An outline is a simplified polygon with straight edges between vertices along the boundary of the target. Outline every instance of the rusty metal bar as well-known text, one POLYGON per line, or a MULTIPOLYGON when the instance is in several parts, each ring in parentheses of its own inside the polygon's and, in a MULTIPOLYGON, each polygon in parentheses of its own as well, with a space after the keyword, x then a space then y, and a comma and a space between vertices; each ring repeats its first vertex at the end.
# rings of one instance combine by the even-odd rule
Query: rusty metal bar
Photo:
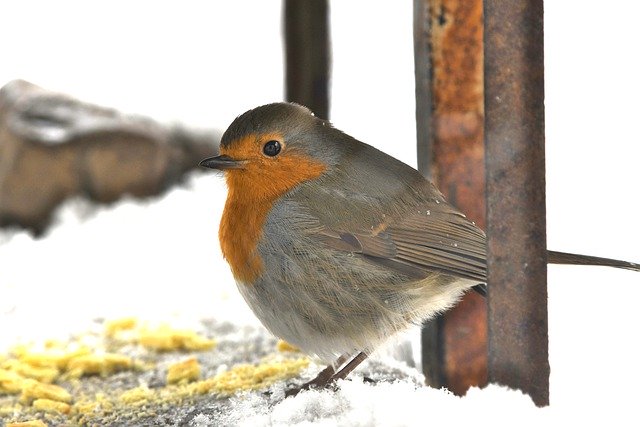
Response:
POLYGON ((433 135, 430 120, 433 108, 432 87, 430 32, 431 28, 429 8, 429 0, 414 0, 413 5, 414 57, 415 79, 417 155, 418 170, 429 179, 433 179, 432 156, 433 135))
MULTIPOLYGON (((484 187, 483 93, 482 0, 472 0, 461 2, 457 0, 414 0, 414 44, 416 83, 416 112, 418 139, 418 165, 423 174, 433 179, 449 200, 480 225, 484 226, 484 187)), ((486 320, 486 302, 477 294, 470 292, 457 307, 424 327, 422 336, 424 373, 431 386, 445 386, 456 394, 464 394, 470 386, 481 386, 487 383, 486 320)))
POLYGON ((285 65, 286 100, 308 106, 318 117, 329 118, 329 90, 330 64, 329 11, 328 0, 284 0, 285 65))
MULTIPOLYGON (((418 170, 427 178, 432 179, 433 134, 431 123, 433 108, 432 89, 430 23, 429 2, 425 0, 414 0, 413 6, 414 53, 415 75, 417 157, 418 170)), ((439 316, 425 323, 422 328, 421 335, 421 342, 422 346, 421 359, 423 371, 427 384, 435 388, 439 388, 445 385, 442 341, 443 318, 439 316)))
POLYGON ((484 43, 485 61, 485 111, 487 195, 488 274, 489 362, 489 381, 520 389, 529 394, 538 406, 549 405, 549 377, 547 319, 544 124, 543 0, 516 0, 509 2, 497 0, 484 0, 485 29, 484 43))

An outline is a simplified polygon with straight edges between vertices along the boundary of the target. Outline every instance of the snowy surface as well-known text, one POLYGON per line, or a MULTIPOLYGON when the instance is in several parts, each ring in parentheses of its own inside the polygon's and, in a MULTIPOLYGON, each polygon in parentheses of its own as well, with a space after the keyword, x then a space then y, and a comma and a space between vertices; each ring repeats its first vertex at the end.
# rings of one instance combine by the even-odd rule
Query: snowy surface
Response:
MULTIPOLYGON (((1 3, 0 39, 13 41, 4 46, 0 83, 21 77, 51 89, 63 91, 89 101, 196 127, 224 128, 236 115, 253 106, 283 98, 279 1, 243 1, 219 2, 108 2, 100 5, 79 1, 1 3)), ((91 318, 134 314, 146 318, 190 319, 215 316, 242 324, 257 325, 235 290, 229 271, 221 258, 216 236, 225 190, 221 178, 197 172, 184 187, 174 189, 166 197, 141 203, 126 201, 99 210, 76 200, 59 211, 59 224, 39 241, 24 233, 0 233, 0 342, 5 345, 19 338, 49 337, 83 329, 91 318)), ((559 421, 636 425, 640 351, 637 345, 640 274, 612 269, 550 266, 549 273, 551 408, 536 409, 526 396, 494 386, 457 398, 442 390, 416 389, 406 383, 369 385, 356 380, 345 382, 338 393, 322 392, 304 393, 268 409, 268 402, 255 394, 235 398, 237 423, 287 425, 422 425, 445 422, 455 425, 481 421, 495 425, 531 425, 559 421)), ((552 249, 640 261, 640 230, 637 226, 640 138, 637 132, 640 66, 635 55, 640 32, 636 22, 640 6, 630 1, 573 1, 545 2, 547 178, 548 241, 552 249)), ((415 160, 411 2, 399 2, 392 9, 387 1, 332 2, 334 54, 332 118, 336 126, 414 166, 415 160)))
MULTIPOLYGON (((270 408, 264 396, 253 394, 234 399, 235 410, 229 414, 229 422, 234 425, 249 426, 381 426, 420 426, 444 423, 459 425, 493 419, 496 425, 513 425, 517 419, 514 414, 519 413, 518 417, 525 415, 529 418, 522 422, 518 420, 517 425, 539 425, 544 419, 549 410, 538 410, 520 393, 493 386, 481 391, 474 389, 470 391, 462 404, 462 399, 444 391, 424 387, 417 388, 408 382, 382 383, 373 387, 357 379, 338 382, 340 388, 337 392, 327 391, 311 391, 292 399, 287 399, 270 408)), ((210 425, 205 416, 203 426, 210 425)))

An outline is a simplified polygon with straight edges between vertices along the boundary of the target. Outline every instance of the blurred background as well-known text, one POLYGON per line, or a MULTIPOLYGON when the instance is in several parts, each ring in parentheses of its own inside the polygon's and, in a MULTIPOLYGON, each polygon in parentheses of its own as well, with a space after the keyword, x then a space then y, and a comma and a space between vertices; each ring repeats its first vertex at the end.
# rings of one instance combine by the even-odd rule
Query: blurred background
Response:
MULTIPOLYGON (((226 192, 222 178, 198 171, 185 175, 215 139, 237 115, 255 106, 283 99, 282 6, 277 0, 159 2, 11 1, 0 4, 2 50, 0 87, 16 78, 94 104, 153 119, 155 124, 126 119, 126 132, 152 131, 162 141, 174 139, 190 141, 180 153, 168 152, 149 163, 179 170, 157 186, 159 190, 180 182, 164 199, 159 191, 143 202, 117 198, 99 185, 90 189, 112 205, 97 207, 77 194, 54 214, 53 226, 34 239, 32 233, 9 227, 0 231, 0 345, 21 338, 69 330, 85 319, 131 314, 163 317, 169 312, 210 317, 208 300, 234 297, 232 278, 218 250, 217 227, 226 192), (46 319, 46 325, 33 319, 46 319)), ((640 6, 632 1, 616 0, 603 5, 595 1, 546 2, 545 7, 546 127, 548 246, 553 249, 640 262, 640 230, 637 226, 640 138, 637 128, 640 93, 640 67, 636 55, 640 31, 635 22, 640 6)), ((412 2, 351 0, 330 3, 333 64, 331 78, 331 119, 335 126, 415 167, 416 148, 412 2)), ((549 267, 549 300, 552 401, 582 406, 589 402, 611 408, 631 404, 633 392, 625 388, 640 381, 635 365, 640 358, 635 342, 640 294, 639 275, 605 268, 549 267), (616 390, 611 397, 591 389, 616 390)), ((110 128, 119 112, 98 112, 100 126, 110 128)), ((54 182, 56 176, 42 176, 42 167, 30 168, 39 183, 54 182)), ((50 123, 39 123, 55 147, 56 134, 50 123)), ((252 318, 249 310, 238 312, 235 307, 229 316, 252 318)), ((96 166, 96 176, 109 176, 109 167, 96 166)), ((0 161, 0 173, 8 168, 6 150, 0 161)))

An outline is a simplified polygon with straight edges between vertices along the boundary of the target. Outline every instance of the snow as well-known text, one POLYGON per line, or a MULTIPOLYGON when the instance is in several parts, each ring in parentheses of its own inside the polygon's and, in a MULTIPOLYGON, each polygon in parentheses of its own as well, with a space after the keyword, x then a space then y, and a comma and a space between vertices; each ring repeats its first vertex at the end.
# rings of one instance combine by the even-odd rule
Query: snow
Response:
POLYGON ((256 322, 245 304, 230 305, 223 303, 237 293, 229 268, 223 263, 217 239, 217 224, 224 202, 224 181, 218 176, 196 174, 185 186, 176 188, 163 198, 144 202, 125 200, 109 207, 98 208, 80 200, 72 200, 57 212, 57 224, 40 240, 22 232, 0 233, 4 242, 0 247, 0 258, 2 266, 2 287, 8 290, 10 298, 3 299, 1 310, 23 326, 19 328, 4 328, 0 343, 36 333, 45 335, 67 330, 80 320, 95 317, 116 318, 143 312, 148 319, 158 319, 169 316, 201 318, 212 314, 211 301, 218 301, 215 307, 215 317, 237 323, 256 322), (50 319, 44 324, 29 322, 34 313, 49 313, 50 319))
MULTIPOLYGON (((68 0, 53 3, 29 1, 0 4, 0 15, 9 17, 0 28, 0 38, 6 41, 0 84, 17 77, 100 104, 191 126, 223 129, 237 115, 250 107, 282 98, 282 63, 279 1, 251 1, 163 3, 111 1, 108 6, 68 0)), ((236 291, 228 268, 221 258, 216 233, 225 193, 223 181, 210 173, 196 172, 182 185, 161 198, 144 201, 124 200, 108 207, 95 207, 74 199, 58 211, 58 224, 41 240, 22 232, 0 232, 0 347, 26 338, 49 338, 83 329, 92 318, 130 315, 188 323, 205 316, 256 327, 257 322, 236 291)), ((551 383, 551 407, 538 409, 522 393, 494 385, 459 398, 443 390, 416 388, 411 381, 370 385, 357 376, 340 383, 340 390, 307 392, 275 404, 257 392, 236 397, 228 421, 246 425, 405 425, 489 423, 493 425, 537 425, 551 422, 637 424, 638 345, 640 275, 634 272, 600 268, 549 266, 549 303, 551 383)), ((621 0, 606 3, 573 0, 545 3, 545 28, 548 246, 558 250, 639 261, 638 194, 640 141, 637 126, 640 65, 633 54, 640 30, 635 21, 639 5, 621 0)), ((411 2, 400 2, 391 9, 388 2, 332 2, 334 57, 332 119, 337 127, 415 166, 411 2)), ((202 414, 192 425, 208 425, 213 421, 202 414)))

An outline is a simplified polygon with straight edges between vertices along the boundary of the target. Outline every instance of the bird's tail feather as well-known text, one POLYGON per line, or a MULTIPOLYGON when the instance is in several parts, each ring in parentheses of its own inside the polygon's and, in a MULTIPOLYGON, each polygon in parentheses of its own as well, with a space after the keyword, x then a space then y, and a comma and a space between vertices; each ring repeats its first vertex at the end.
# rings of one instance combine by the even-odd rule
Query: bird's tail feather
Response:
MULTIPOLYGON (((624 261, 606 258, 553 251, 547 251, 547 260, 549 264, 587 265, 602 266, 621 268, 636 271, 640 271, 640 264, 624 261)), ((473 286, 473 290, 484 297, 487 296, 487 285, 483 283, 473 286)))
POLYGON ((555 264, 585 265, 606 266, 627 269, 636 271, 640 271, 640 264, 624 261, 599 257, 567 253, 554 251, 548 251, 547 254, 548 264, 555 264))

